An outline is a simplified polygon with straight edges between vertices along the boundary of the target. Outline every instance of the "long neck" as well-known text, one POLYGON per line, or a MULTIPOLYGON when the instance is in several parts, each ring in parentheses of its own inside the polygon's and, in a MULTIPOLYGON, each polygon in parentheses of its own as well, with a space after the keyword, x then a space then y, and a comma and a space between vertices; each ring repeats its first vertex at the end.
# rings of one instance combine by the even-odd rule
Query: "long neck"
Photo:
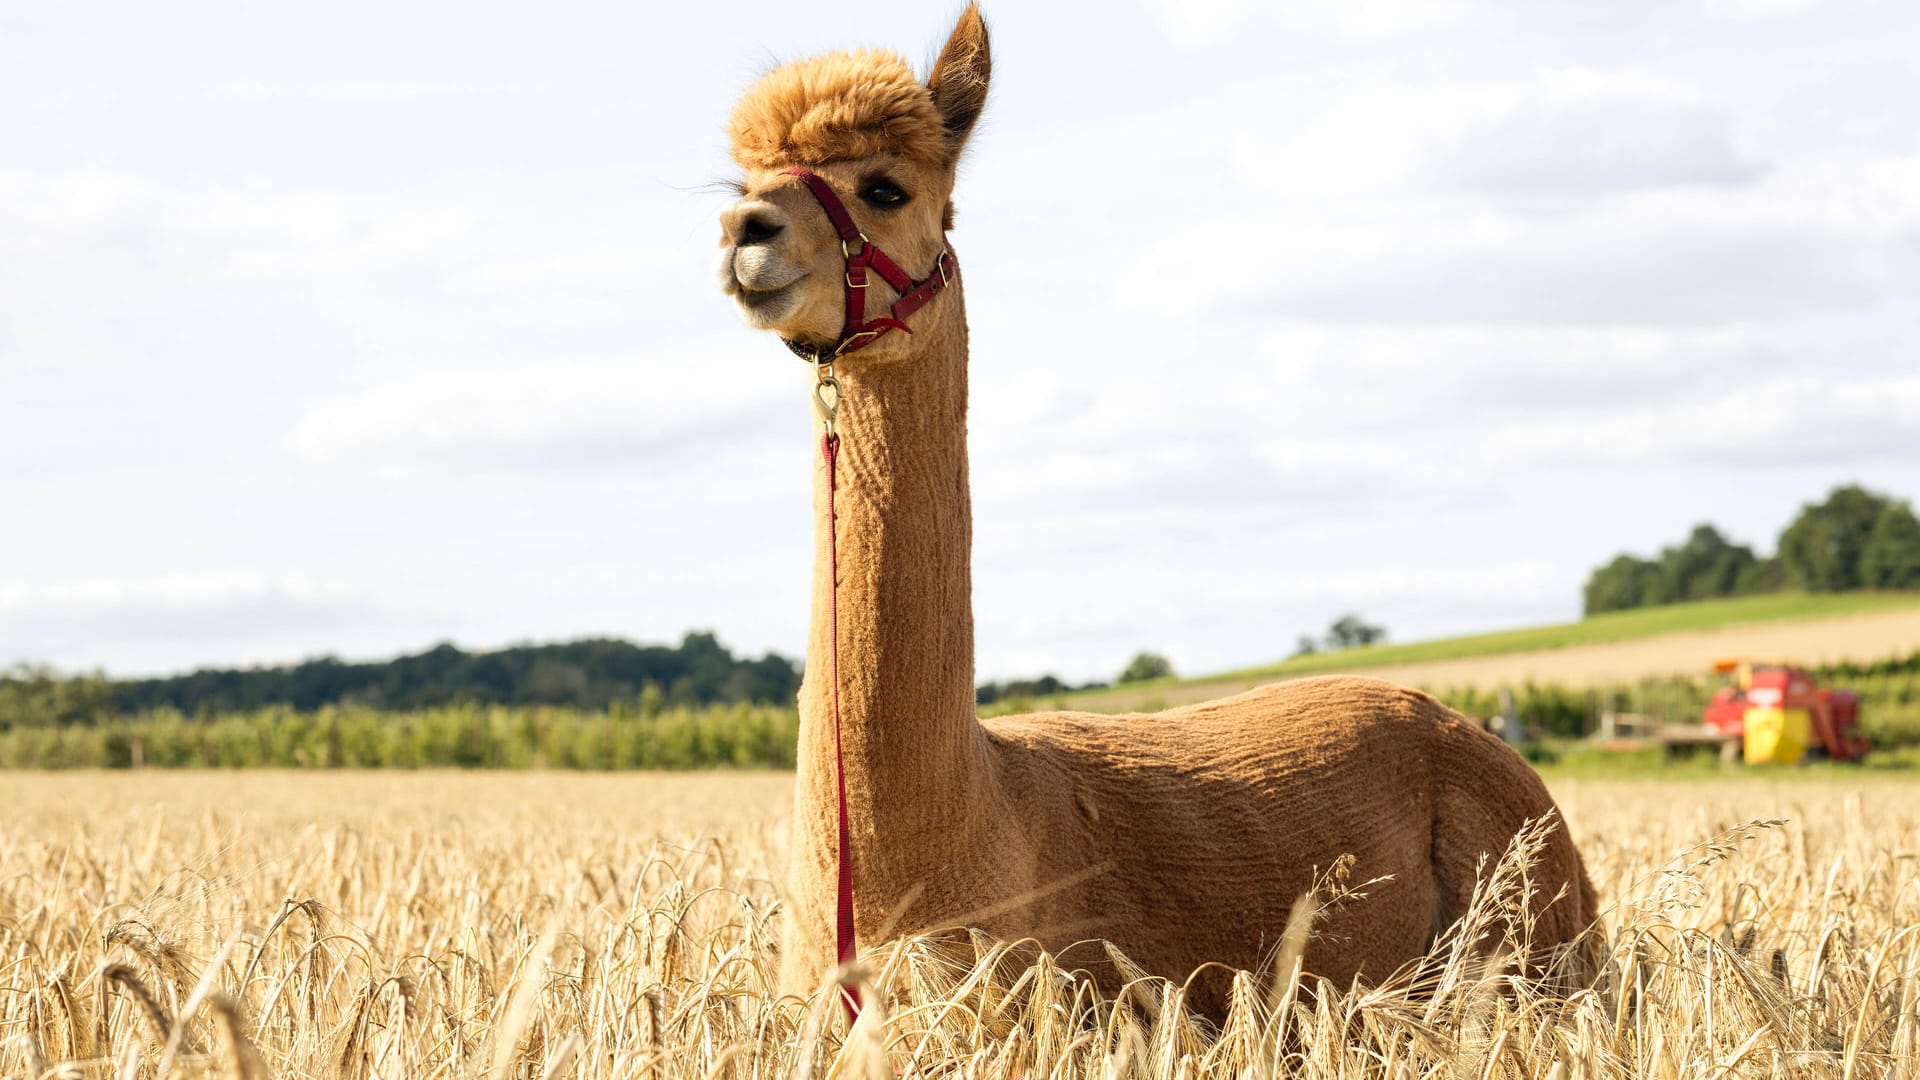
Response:
POLYGON ((837 474, 837 600, 829 546, 828 475, 815 449, 816 561, 800 742, 801 797, 815 814, 835 812, 830 792, 834 766, 833 700, 837 685, 849 798, 859 865, 873 866, 919 818, 952 813, 955 799, 977 789, 986 743, 976 716, 970 564, 971 520, 966 441, 967 341, 963 304, 957 286, 938 298, 940 318, 914 330, 910 355, 877 363, 844 362, 837 374, 844 388, 838 419, 840 446, 837 474), (838 626, 838 673, 833 674, 835 608, 838 626), (880 832, 879 843, 863 843, 862 831, 880 832))

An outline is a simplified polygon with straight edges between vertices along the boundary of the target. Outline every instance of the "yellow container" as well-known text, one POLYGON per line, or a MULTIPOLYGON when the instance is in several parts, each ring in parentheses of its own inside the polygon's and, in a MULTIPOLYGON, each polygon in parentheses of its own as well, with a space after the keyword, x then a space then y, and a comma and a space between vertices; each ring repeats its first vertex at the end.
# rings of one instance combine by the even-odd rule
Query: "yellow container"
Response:
POLYGON ((1804 757, 1811 736, 1810 712, 1805 708, 1749 707, 1744 714, 1744 760, 1749 764, 1796 764, 1804 757))

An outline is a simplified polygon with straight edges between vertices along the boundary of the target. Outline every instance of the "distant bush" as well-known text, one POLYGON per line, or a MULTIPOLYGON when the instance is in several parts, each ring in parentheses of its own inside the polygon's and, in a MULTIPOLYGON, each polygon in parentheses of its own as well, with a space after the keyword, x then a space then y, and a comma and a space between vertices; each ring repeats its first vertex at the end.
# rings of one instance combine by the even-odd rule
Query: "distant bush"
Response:
POLYGON ((1175 673, 1172 664, 1165 656, 1156 653, 1143 651, 1134 656, 1119 675, 1118 681, 1123 684, 1170 677, 1175 673))
POLYGON ((1335 620, 1329 627, 1325 640, 1328 649, 1337 650, 1367 646, 1385 642, 1388 633, 1384 627, 1367 623, 1357 613, 1349 613, 1335 620))

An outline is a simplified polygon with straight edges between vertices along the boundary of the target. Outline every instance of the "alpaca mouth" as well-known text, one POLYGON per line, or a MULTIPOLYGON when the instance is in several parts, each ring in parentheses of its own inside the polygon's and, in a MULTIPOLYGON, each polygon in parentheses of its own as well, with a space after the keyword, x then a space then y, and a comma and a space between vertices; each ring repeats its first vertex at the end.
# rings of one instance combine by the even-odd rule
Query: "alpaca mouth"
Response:
POLYGON ((770 329, 791 316, 800 307, 802 300, 800 285, 802 279, 797 279, 775 288, 767 289, 754 289, 735 279, 729 291, 742 315, 751 325, 764 329, 770 329))
POLYGON ((777 311, 799 294, 794 287, 810 276, 805 268, 791 264, 760 246, 724 249, 718 267, 718 283, 723 291, 734 298, 743 313, 753 320, 777 311))
POLYGON ((752 312, 779 304, 791 295, 800 280, 796 280, 770 289, 757 289, 742 283, 737 283, 736 301, 752 312))

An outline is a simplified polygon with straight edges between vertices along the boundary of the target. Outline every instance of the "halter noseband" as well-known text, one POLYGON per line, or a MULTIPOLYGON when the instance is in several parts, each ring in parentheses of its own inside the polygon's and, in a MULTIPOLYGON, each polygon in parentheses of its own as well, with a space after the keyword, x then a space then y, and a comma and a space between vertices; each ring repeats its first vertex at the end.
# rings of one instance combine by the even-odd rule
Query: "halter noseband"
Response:
POLYGON ((863 235, 840 199, 828 183, 809 169, 798 167, 782 170, 782 174, 796 176, 806 184, 839 234, 845 264, 845 319, 841 333, 830 356, 806 356, 801 346, 789 341, 789 347, 814 363, 826 363, 872 343, 890 329, 912 333, 904 321, 908 315, 925 305, 957 275, 957 265, 950 244, 944 244, 932 273, 919 282, 912 281, 891 258, 863 235), (887 314, 868 321, 865 317, 865 293, 869 268, 879 274, 899 295, 887 314))

